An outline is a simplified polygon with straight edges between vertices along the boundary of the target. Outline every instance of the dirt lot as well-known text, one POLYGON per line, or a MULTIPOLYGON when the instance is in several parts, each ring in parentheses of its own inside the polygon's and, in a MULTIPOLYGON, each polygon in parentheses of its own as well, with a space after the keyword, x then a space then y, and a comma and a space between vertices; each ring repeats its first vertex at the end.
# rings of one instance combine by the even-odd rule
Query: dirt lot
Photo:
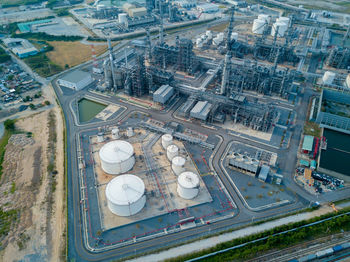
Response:
MULTIPOLYGON (((54 47, 54 50, 47 53, 47 55, 51 61, 58 65, 62 66, 64 68, 67 63, 71 67, 80 64, 89 60, 91 60, 92 54, 92 50, 90 45, 86 45, 79 42, 75 42, 53 41, 48 41, 48 43, 54 47)), ((95 52, 97 56, 103 53, 107 50, 107 45, 99 45, 101 44, 95 46, 95 52)))
POLYGON ((16 134, 11 137, 7 146, 3 164, 3 174, 0 181, 0 206, 5 210, 18 210, 18 220, 12 224, 9 234, 1 241, 4 248, 0 254, 0 261, 62 261, 65 254, 65 230, 66 226, 65 217, 64 184, 64 171, 62 119, 58 107, 48 111, 42 112, 16 121, 16 129, 24 132, 16 134))

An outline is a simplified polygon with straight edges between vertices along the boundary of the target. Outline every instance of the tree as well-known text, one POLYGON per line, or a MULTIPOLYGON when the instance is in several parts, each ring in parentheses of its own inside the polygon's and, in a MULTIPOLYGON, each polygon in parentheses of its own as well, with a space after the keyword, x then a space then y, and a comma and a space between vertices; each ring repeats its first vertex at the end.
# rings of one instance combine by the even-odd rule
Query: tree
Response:
POLYGON ((12 81, 14 79, 14 75, 13 74, 9 74, 11 75, 8 75, 7 79, 8 81, 12 81))
POLYGON ((6 130, 11 130, 12 132, 15 128, 15 120, 9 119, 4 122, 4 126, 6 130))
POLYGON ((51 104, 50 101, 46 100, 44 103, 46 104, 44 105, 50 105, 51 104))
POLYGON ((30 109, 35 110, 36 109, 35 105, 31 103, 32 104, 29 104, 30 109))

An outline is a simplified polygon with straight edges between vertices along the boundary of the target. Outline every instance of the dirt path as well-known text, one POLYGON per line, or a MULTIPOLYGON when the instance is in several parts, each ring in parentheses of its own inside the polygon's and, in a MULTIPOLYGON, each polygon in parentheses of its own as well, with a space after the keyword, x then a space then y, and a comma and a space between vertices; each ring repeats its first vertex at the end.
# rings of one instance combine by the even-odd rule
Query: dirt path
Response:
POLYGON ((24 132, 16 134, 11 137, 7 146, 3 164, 3 174, 0 180, 0 207, 5 210, 16 210, 18 215, 17 221, 13 223, 9 233, 1 242, 4 247, 0 254, 0 260, 5 262, 22 260, 27 261, 63 261, 65 257, 66 211, 65 198, 63 131, 63 122, 61 114, 50 88, 45 87, 42 92, 54 106, 52 109, 23 118, 16 122, 16 129, 24 132))

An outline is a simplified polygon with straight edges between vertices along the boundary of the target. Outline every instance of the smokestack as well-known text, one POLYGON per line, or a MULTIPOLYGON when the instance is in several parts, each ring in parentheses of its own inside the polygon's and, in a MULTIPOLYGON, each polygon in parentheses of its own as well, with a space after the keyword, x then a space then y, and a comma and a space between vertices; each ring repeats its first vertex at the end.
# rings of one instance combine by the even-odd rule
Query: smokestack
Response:
POLYGON ((110 65, 112 77, 112 80, 113 88, 116 89, 116 79, 114 69, 114 62, 113 51, 111 43, 111 39, 109 37, 107 40, 108 44, 109 54, 110 65))
POLYGON ((163 20, 162 5, 162 1, 160 0, 159 3, 160 20, 160 29, 159 27, 160 32, 160 36, 159 38, 160 44, 163 44, 163 20))

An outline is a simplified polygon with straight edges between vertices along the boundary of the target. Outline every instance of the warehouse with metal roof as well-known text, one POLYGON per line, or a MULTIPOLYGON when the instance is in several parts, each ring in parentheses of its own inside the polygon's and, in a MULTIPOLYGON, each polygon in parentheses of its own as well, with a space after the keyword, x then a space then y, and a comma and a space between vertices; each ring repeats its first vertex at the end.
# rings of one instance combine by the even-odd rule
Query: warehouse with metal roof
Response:
POLYGON ((207 119, 211 109, 212 108, 212 104, 207 101, 199 101, 194 107, 191 111, 190 114, 191 117, 199 119, 204 121, 207 119))
POLYGON ((76 90, 80 90, 84 88, 93 82, 93 80, 90 73, 85 72, 78 70, 76 70, 65 75, 59 79, 58 80, 58 84, 62 86, 76 90))
POLYGON ((174 93, 174 89, 172 86, 166 85, 162 85, 161 87, 154 92, 153 96, 153 100, 154 102, 158 102, 164 104, 171 98, 174 93))

